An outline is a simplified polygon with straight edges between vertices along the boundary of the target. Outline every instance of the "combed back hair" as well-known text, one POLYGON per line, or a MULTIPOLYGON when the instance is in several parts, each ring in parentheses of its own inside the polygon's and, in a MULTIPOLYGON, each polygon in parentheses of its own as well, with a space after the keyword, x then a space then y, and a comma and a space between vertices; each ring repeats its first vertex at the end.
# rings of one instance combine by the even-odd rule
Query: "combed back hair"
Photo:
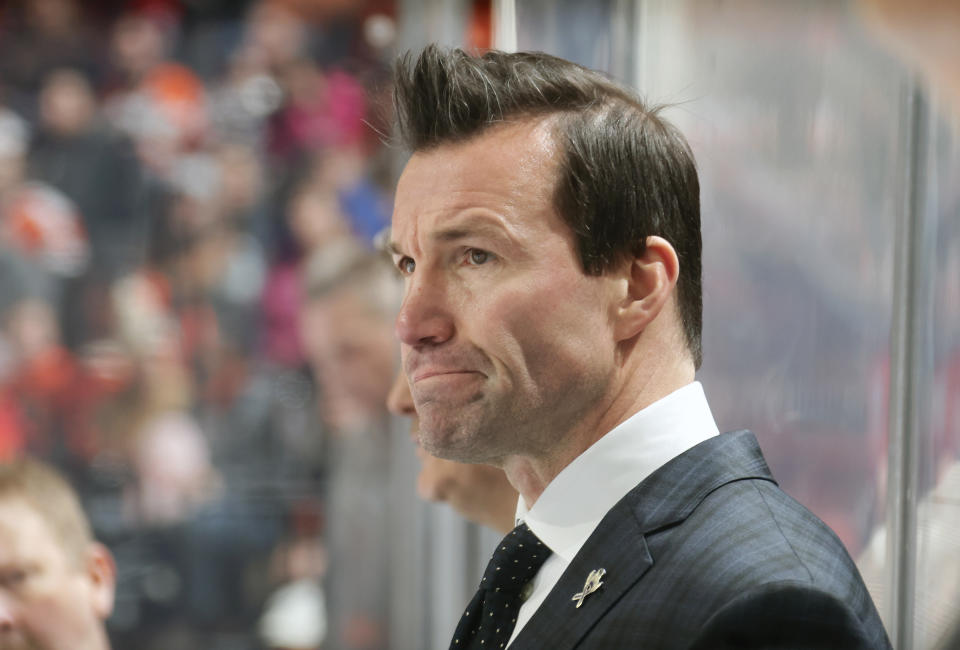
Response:
POLYGON ((680 262, 676 299, 686 342, 697 368, 701 362, 702 296, 699 185, 693 153, 682 134, 659 114, 663 107, 648 107, 637 95, 598 72, 544 53, 488 51, 481 56, 430 45, 418 55, 409 52, 399 58, 395 66, 394 104, 397 134, 402 145, 411 152, 427 151, 443 145, 464 142, 503 122, 547 119, 561 153, 554 196, 554 207, 574 233, 584 273, 599 276, 627 258, 644 254, 647 236, 661 236, 673 245, 680 262))
POLYGON ((23 458, 0 464, 0 499, 21 499, 47 523, 66 556, 81 566, 84 554, 93 540, 91 529, 74 490, 56 470, 46 464, 34 459, 23 458))

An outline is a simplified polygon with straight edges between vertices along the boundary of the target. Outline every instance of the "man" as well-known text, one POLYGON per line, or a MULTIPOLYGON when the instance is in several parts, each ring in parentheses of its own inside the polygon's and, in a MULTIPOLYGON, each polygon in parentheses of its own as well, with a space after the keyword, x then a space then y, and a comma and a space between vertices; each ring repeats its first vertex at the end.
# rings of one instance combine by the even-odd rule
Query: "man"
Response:
POLYGON ((421 468, 417 481, 417 489, 420 497, 426 500, 446 503, 467 520, 487 527, 502 533, 507 533, 513 528, 517 494, 500 469, 485 464, 464 464, 438 458, 424 452, 418 441, 419 424, 406 376, 401 371, 396 378, 387 399, 388 410, 395 415, 406 416, 411 419, 410 435, 416 447, 417 455, 421 462, 421 468))
POLYGON ((395 365, 395 344, 390 333, 390 323, 396 311, 396 285, 387 265, 351 239, 343 239, 332 243, 311 257, 304 272, 305 300, 301 310, 299 327, 306 358, 319 384, 323 420, 341 435, 381 428, 386 415, 384 407, 395 365))
POLYGON ((334 647, 382 648, 388 633, 388 590, 384 586, 389 574, 389 445, 385 444, 388 420, 385 404, 395 366, 395 346, 389 327, 396 310, 396 278, 383 261, 351 240, 342 240, 313 253, 304 270, 305 301, 300 316, 300 328, 306 357, 317 382, 322 420, 331 428, 324 454, 328 470, 325 499, 325 535, 330 557, 326 586, 330 628, 327 638, 334 647))
POLYGON ((418 57, 405 56, 396 67, 395 103, 400 136, 413 153, 398 183, 390 246, 405 281, 404 299, 396 324, 425 450, 446 459, 500 466, 521 496, 516 515, 523 521, 500 545, 450 644, 457 648, 742 648, 757 647, 888 648, 885 631, 855 568, 833 531, 776 487, 752 434, 743 431, 719 435, 695 372, 700 362, 701 299, 699 190, 693 157, 682 135, 625 89, 592 71, 544 54, 490 52, 479 58, 430 46, 418 57))
POLYGON ((111 554, 105 547, 93 540, 89 525, 71 488, 54 470, 36 461, 19 460, 0 465, 0 648, 8 650, 106 650, 109 646, 104 624, 113 607, 116 571, 111 554))

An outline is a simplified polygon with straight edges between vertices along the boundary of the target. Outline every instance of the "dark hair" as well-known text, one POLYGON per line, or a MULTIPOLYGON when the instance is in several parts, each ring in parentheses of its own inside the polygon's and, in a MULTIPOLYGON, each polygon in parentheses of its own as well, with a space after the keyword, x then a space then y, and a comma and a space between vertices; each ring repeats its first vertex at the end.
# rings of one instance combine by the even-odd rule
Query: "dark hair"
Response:
POLYGON ((659 235, 671 243, 679 256, 678 306, 687 344, 697 368, 701 362, 702 297, 699 186, 693 155, 682 133, 658 114, 662 107, 647 107, 639 97, 602 74, 548 54, 536 52, 507 53, 493 50, 474 57, 459 49, 448 50, 431 44, 417 56, 409 52, 399 58, 395 66, 394 103, 398 134, 403 145, 413 152, 467 140, 508 119, 535 119, 555 116, 552 133, 562 151, 554 200, 556 209, 575 234, 584 272, 598 276, 628 256, 643 254, 647 236, 659 235))

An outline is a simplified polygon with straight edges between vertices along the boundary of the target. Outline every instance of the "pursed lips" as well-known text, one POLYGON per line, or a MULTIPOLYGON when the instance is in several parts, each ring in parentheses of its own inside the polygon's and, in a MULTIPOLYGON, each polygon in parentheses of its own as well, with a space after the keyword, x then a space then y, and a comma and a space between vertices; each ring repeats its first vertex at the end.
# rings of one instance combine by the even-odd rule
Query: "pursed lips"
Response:
POLYGON ((449 375, 474 374, 482 374, 477 371, 471 370, 452 369, 448 370, 428 370, 422 371, 416 374, 413 379, 413 383, 415 384, 423 380, 433 377, 449 375))

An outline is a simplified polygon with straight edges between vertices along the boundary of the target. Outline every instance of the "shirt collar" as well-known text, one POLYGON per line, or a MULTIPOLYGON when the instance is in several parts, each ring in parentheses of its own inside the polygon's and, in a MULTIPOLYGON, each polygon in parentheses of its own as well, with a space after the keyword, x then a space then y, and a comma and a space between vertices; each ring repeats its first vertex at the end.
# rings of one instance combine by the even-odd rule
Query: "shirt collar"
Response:
POLYGON ((666 462, 719 432, 699 382, 694 382, 677 390, 636 413, 602 437, 567 466, 549 483, 532 508, 528 509, 521 497, 518 503, 517 520, 526 522, 532 531, 557 555, 570 562, 608 511, 629 491, 666 462))

